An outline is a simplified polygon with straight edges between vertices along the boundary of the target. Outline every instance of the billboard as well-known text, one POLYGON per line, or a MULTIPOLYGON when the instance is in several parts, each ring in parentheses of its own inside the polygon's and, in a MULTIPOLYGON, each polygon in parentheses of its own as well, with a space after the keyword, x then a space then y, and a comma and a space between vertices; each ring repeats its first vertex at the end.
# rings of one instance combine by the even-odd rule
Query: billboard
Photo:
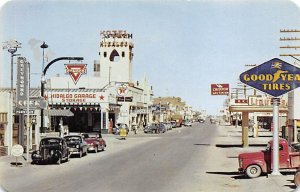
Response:
POLYGON ((211 95, 227 95, 228 97, 229 93, 229 84, 211 84, 211 95))

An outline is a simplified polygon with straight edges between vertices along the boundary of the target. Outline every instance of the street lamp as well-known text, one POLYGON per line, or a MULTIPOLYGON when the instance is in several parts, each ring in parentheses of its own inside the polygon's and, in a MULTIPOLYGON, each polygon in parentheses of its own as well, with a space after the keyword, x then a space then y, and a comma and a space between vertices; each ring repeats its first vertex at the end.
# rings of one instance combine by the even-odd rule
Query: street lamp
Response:
MULTIPOLYGON (((41 79, 41 97, 43 100, 44 96, 44 84, 46 83, 45 76, 48 69, 52 64, 58 61, 63 60, 70 60, 68 61, 73 60, 81 61, 85 58, 81 57, 61 57, 57 58, 49 62, 45 68, 43 69, 41 79)), ((41 132, 44 133, 44 110, 42 106, 40 115, 41 117, 41 132)))
POLYGON ((14 118, 13 117, 13 58, 14 56, 18 56, 20 54, 15 54, 18 48, 21 48, 21 43, 15 40, 11 40, 9 41, 3 42, 2 50, 3 49, 7 49, 10 54, 11 52, 11 80, 10 97, 10 115, 11 113, 10 118, 9 134, 10 139, 8 141, 8 151, 10 151, 10 149, 12 146, 12 138, 13 132, 12 134, 14 118))
POLYGON ((43 72, 44 66, 44 58, 45 60, 44 53, 44 49, 48 48, 48 46, 45 42, 44 40, 43 43, 40 47, 43 49, 43 57, 42 70, 43 72))

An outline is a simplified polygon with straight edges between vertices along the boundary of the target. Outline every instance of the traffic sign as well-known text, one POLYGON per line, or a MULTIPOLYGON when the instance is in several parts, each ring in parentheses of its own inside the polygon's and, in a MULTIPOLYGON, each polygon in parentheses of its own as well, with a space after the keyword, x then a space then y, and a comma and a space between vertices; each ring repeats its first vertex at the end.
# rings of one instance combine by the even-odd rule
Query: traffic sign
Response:
POLYGON ((300 68, 294 66, 288 63, 277 58, 275 58, 244 72, 240 76, 240 81, 252 87, 270 95, 274 97, 277 97, 291 91, 300 86, 300 68))
POLYGON ((24 151, 24 149, 22 145, 16 144, 17 145, 13 145, 11 150, 11 154, 16 157, 22 156, 24 151))

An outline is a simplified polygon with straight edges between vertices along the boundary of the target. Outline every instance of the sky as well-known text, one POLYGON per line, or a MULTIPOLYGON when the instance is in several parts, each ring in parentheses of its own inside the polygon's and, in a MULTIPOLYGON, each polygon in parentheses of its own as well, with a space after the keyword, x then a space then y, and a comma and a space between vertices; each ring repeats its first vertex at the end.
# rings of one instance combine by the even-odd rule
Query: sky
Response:
MULTIPOLYGON (((146 73, 148 81, 153 87, 155 97, 175 96, 180 97, 189 105, 196 109, 206 110, 208 114, 218 114, 223 107, 226 96, 210 96, 210 85, 216 83, 229 83, 231 88, 236 88, 240 74, 248 69, 245 65, 254 64, 261 64, 273 58, 279 58, 292 64, 296 61, 290 57, 280 57, 279 55, 288 51, 279 48, 284 43, 279 41, 280 37, 295 37, 299 34, 286 34, 280 33, 280 29, 300 29, 300 15, 299 6, 292 1, 286 0, 186 0, 164 1, 137 0, 119 1, 100 0, 96 1, 80 0, 74 1, 70 0, 42 1, 11 0, 3 4, 0 11, 0 41, 5 42, 13 38, 22 43, 22 47, 16 52, 27 58, 31 65, 31 87, 39 87, 42 68, 42 50, 40 46, 44 40, 49 46, 45 51, 49 61, 58 57, 67 56, 84 56, 84 63, 88 64, 88 75, 93 76, 93 61, 99 58, 100 30, 125 30, 133 35, 134 50, 133 67, 133 80, 141 80, 146 73)), ((10 54, 5 50, 0 50, 0 87, 10 87, 10 54)), ((47 72, 47 78, 58 74, 64 75, 63 61, 53 64, 47 72)), ((287 50, 292 53, 299 50, 287 50)))

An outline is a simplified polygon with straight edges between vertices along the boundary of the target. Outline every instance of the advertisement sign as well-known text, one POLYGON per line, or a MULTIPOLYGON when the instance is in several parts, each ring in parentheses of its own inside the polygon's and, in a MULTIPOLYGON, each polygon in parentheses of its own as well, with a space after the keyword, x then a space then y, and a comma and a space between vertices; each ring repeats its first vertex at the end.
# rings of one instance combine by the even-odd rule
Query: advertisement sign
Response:
POLYGON ((241 82, 272 96, 277 97, 291 91, 296 88, 300 86, 300 69, 288 63, 277 58, 275 58, 262 64, 242 73, 240 76, 240 80, 241 82))
POLYGON ((229 84, 211 84, 211 95, 229 95, 229 84))
MULTIPOLYGON (((27 87, 29 82, 28 75, 29 67, 29 63, 27 62, 25 57, 18 57, 17 62, 17 72, 16 91, 16 98, 17 104, 27 102, 27 95, 28 97, 27 87)), ((25 107, 27 106, 22 106, 25 107)))
POLYGON ((68 74, 69 74, 72 79, 75 85, 76 83, 77 85, 77 83, 80 78, 82 74, 87 74, 87 67, 86 69, 87 64, 65 64, 65 73, 68 74))

